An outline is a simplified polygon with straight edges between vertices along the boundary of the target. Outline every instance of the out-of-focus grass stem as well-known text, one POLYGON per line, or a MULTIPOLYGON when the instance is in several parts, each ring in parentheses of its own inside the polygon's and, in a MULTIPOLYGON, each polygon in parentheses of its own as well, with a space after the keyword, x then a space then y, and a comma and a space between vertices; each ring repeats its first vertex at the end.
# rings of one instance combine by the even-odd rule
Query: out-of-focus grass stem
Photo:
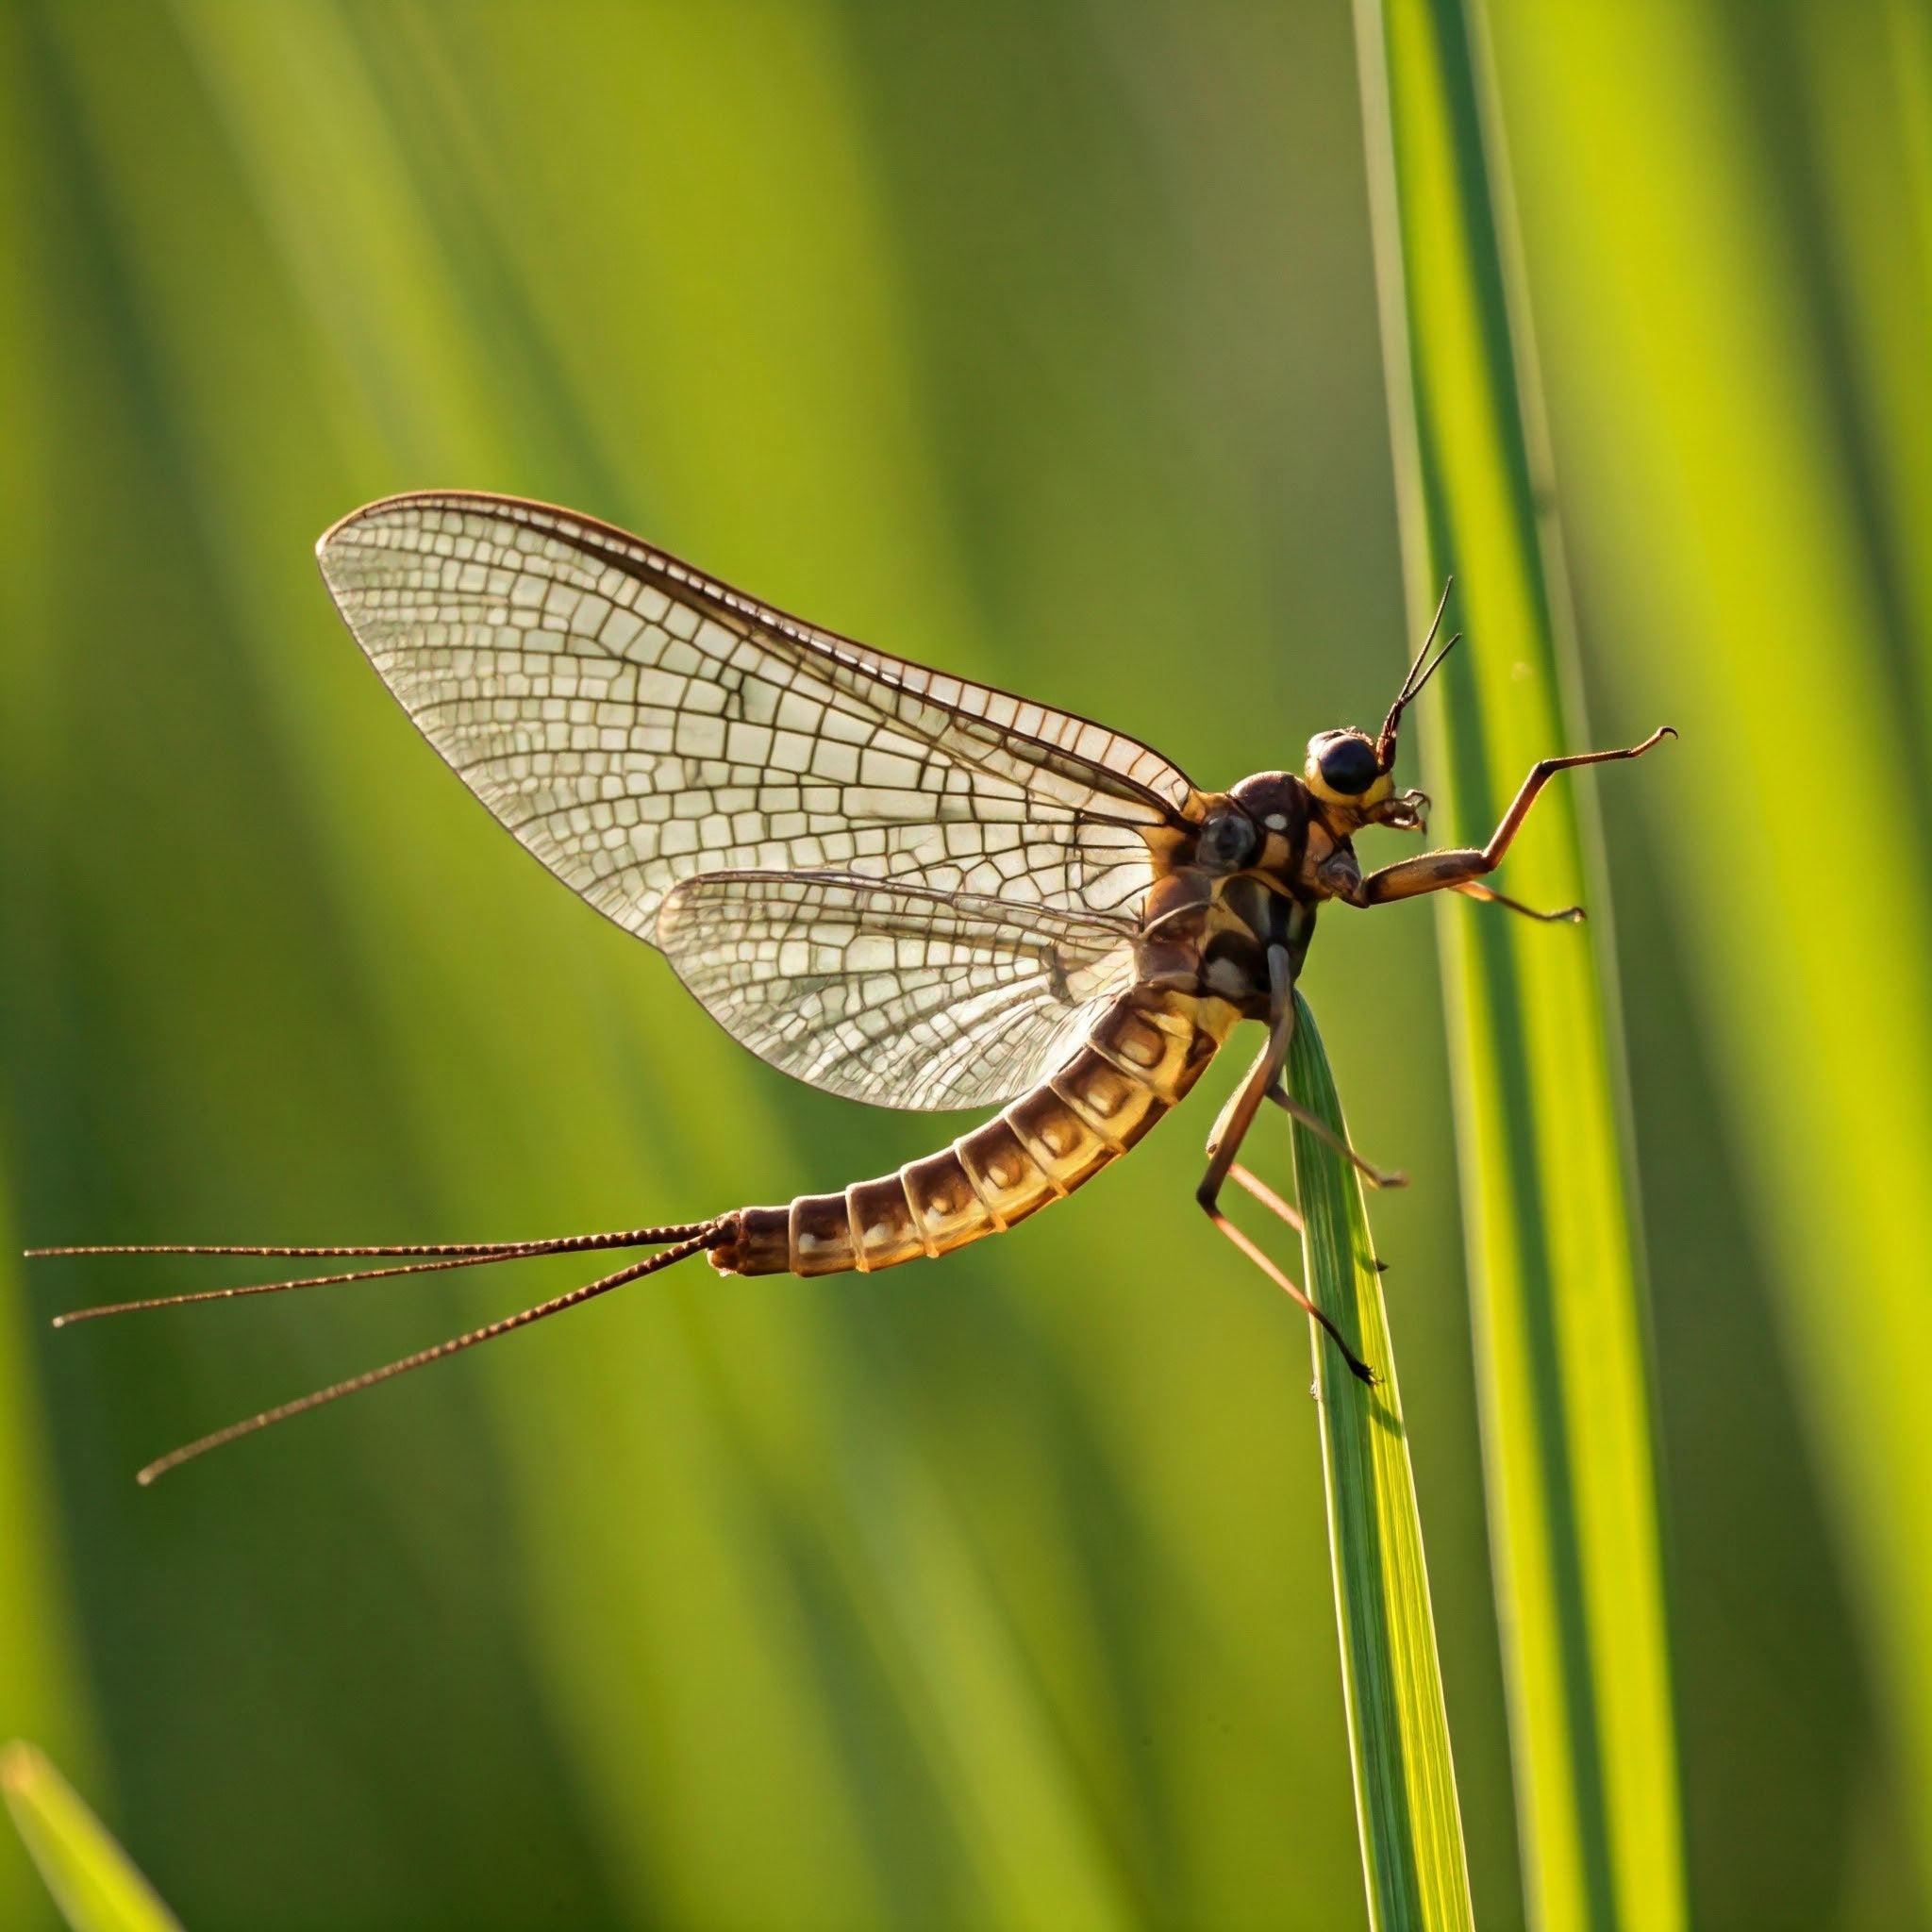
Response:
POLYGON ((0 1792, 19 1832, 67 1923, 77 1932, 181 1932, 180 1924, 98 1819, 41 1752, 31 1744, 16 1740, 0 1749, 0 1792))

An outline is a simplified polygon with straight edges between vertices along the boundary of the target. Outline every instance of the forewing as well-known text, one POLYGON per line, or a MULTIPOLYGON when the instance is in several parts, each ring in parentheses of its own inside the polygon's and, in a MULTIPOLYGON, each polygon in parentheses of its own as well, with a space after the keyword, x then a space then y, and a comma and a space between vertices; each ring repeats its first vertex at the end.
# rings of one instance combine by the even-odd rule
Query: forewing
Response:
POLYGON ((929 1111, 999 1105, 1025 1091, 1073 1054, 1099 1008, 1133 982, 1132 929, 1126 923, 840 875, 740 873, 697 877, 673 889, 658 916, 657 940, 690 990, 736 1038, 774 1066, 824 1090, 877 1105, 929 1111))
POLYGON ((627 929, 651 939, 664 894, 681 879, 721 870, 833 871, 1070 910, 1110 914, 1134 909, 1153 878, 1147 834, 1193 816, 1199 798, 1189 780, 1152 750, 1091 723, 875 652, 764 607, 613 528, 565 511, 510 499, 451 492, 391 498, 345 518, 317 546, 325 579, 351 631, 427 739, 508 827, 574 888, 627 929))

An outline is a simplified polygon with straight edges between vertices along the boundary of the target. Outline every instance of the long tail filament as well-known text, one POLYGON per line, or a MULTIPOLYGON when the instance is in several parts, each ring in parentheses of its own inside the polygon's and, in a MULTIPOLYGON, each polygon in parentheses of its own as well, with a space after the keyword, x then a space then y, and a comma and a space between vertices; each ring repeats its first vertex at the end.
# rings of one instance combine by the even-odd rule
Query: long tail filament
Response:
POLYGON ((110 1304, 75 1310, 54 1319, 55 1327, 117 1314, 539 1257, 657 1245, 663 1251, 534 1307, 232 1424, 171 1451, 137 1472, 142 1487, 181 1464, 248 1435, 537 1322, 717 1246, 730 1236, 734 1217, 725 1216, 705 1222, 520 1242, 343 1247, 163 1245, 43 1248, 27 1251, 29 1257, 143 1255, 242 1256, 287 1258, 409 1258, 392 1265, 110 1304))

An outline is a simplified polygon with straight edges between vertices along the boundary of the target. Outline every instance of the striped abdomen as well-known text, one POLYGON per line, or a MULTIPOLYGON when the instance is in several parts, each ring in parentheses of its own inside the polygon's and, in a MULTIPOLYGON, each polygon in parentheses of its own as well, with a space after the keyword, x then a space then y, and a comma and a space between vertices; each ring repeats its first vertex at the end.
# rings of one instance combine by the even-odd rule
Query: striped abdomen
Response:
POLYGON ((1007 1228, 1080 1186, 1138 1141, 1189 1091, 1235 1024, 1235 1010, 1220 1001, 1138 987, 1125 993, 1095 1022, 1085 1044, 1062 1069, 944 1150, 877 1179, 854 1184, 840 1194, 800 1196, 787 1207, 747 1208, 731 1218, 736 1225, 709 1257, 722 1272, 748 1274, 789 1273, 806 1276, 879 1269, 946 1252, 1007 1228))

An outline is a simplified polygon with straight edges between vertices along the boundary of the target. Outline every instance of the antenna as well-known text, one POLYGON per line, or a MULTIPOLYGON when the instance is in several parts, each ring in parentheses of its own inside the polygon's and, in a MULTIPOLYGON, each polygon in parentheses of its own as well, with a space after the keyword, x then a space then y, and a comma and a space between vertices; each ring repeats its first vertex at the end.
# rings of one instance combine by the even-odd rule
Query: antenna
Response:
POLYGON ((1452 635, 1432 661, 1426 662, 1442 621, 1454 581, 1453 575, 1446 577, 1442 592, 1421 649, 1409 669, 1385 720, 1377 742, 1377 759, 1383 773, 1393 769, 1399 723, 1406 707, 1413 701, 1461 638, 1461 632, 1452 635))

